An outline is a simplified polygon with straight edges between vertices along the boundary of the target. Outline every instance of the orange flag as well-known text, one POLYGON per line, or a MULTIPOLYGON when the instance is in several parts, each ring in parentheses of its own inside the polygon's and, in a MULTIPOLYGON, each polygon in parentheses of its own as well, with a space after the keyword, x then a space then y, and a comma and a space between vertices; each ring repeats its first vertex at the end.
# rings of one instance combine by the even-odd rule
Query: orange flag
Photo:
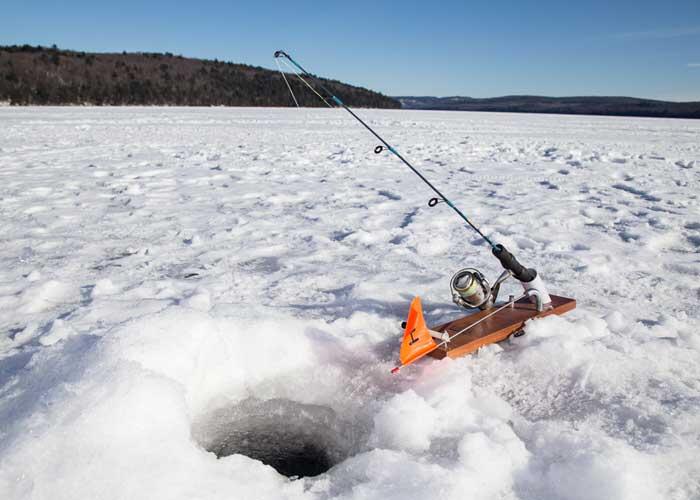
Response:
MULTIPOLYGON (((402 366, 408 365, 437 348, 438 345, 433 338, 424 320, 420 298, 417 295, 413 300, 410 306, 404 334, 400 351, 400 360, 402 366)), ((399 367, 396 367, 392 372, 398 371, 399 367)))

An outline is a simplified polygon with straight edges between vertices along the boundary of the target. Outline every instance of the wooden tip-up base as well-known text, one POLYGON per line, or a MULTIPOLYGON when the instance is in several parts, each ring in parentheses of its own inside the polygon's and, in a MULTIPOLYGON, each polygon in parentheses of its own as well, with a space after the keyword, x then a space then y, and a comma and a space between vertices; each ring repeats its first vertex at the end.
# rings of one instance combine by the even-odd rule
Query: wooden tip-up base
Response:
MULTIPOLYGON (((428 354, 433 357, 439 359, 446 357, 455 358, 464 356, 475 351, 485 345, 502 341, 522 329, 527 320, 554 314, 560 315, 576 308, 576 300, 569 298, 551 295, 552 303, 552 308, 538 313, 535 305, 525 298, 514 303, 512 307, 508 307, 487 318, 453 339, 447 344, 436 349, 428 354)), ((430 329, 439 332, 453 335, 489 315, 493 310, 478 312, 438 326, 430 329)))

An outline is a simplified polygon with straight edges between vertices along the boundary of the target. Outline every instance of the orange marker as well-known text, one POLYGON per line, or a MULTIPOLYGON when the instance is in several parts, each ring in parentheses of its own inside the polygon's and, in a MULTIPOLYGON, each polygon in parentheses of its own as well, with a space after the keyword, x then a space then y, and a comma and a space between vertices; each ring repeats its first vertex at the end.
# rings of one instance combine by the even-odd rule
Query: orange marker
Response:
POLYGON ((401 365, 392 369, 391 373, 397 373, 401 367, 410 364, 436 349, 439 345, 435 341, 425 322, 423 315, 420 297, 416 296, 413 300, 410 306, 400 350, 400 359, 401 365))

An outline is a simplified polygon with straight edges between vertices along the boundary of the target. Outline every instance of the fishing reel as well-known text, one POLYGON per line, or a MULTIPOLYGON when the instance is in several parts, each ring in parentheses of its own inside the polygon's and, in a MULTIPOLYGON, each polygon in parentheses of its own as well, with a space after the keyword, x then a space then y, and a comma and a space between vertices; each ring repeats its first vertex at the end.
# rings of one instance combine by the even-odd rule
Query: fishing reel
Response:
POLYGON ((476 309, 487 310, 491 308, 496 301, 500 289, 500 285, 507 279, 512 276, 512 272, 508 270, 503 271, 492 287, 481 272, 474 268, 464 268, 455 273, 450 281, 450 285, 453 302, 458 305, 468 309, 476 309))
POLYGON ((512 254, 501 245, 494 245, 493 252, 505 269, 492 287, 481 272, 473 268, 465 268, 460 270, 451 278, 450 285, 453 302, 468 309, 475 309, 488 310, 495 304, 502 283, 512 276, 522 285, 524 293, 521 297, 526 297, 536 305, 536 310, 540 312, 552 307, 552 301, 545 285, 535 269, 526 268, 519 263, 512 254))

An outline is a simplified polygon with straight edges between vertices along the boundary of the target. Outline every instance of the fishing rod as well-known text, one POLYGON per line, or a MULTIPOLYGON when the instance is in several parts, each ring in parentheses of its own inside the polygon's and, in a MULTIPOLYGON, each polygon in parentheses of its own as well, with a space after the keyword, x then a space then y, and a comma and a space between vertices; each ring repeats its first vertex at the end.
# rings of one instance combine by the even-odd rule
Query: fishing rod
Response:
MULTIPOLYGON (((538 276, 536 269, 523 267, 502 244, 496 244, 488 237, 449 199, 416 168, 337 96, 324 85, 322 81, 308 71, 284 51, 279 50, 274 53, 275 60, 279 59, 294 66, 296 76, 322 100, 327 106, 332 107, 329 100, 346 111, 383 144, 373 149, 377 155, 386 148, 408 167, 440 197, 429 200, 429 206, 433 207, 442 200, 490 246, 493 254, 509 274, 521 282, 526 292, 530 290, 538 293, 543 304, 550 304, 551 300, 542 281, 538 276), (296 70, 311 80, 315 79, 325 97, 300 75, 296 70)), ((480 272, 472 268, 466 268, 456 272, 451 281, 453 302, 466 308, 489 309, 494 304, 503 275, 498 279, 494 287, 489 286, 488 282, 480 272)), ((292 92, 293 98, 298 107, 296 98, 292 92)), ((280 68, 281 75, 287 80, 280 68)), ((291 88, 287 82, 290 93, 291 88)))
MULTIPOLYGON (((328 96, 333 102, 344 109, 381 142, 384 146, 407 166, 426 184, 451 208, 485 241, 495 250, 496 246, 479 228, 434 185, 416 168, 382 137, 336 96, 330 91, 319 80, 318 85, 328 96)), ((279 50, 274 53, 275 58, 285 58, 307 77, 314 78, 314 76, 307 71, 289 55, 283 51, 279 50)), ((380 146, 374 149, 377 154, 382 152, 383 148, 380 146)), ((437 201, 432 206, 437 205, 437 201)))

